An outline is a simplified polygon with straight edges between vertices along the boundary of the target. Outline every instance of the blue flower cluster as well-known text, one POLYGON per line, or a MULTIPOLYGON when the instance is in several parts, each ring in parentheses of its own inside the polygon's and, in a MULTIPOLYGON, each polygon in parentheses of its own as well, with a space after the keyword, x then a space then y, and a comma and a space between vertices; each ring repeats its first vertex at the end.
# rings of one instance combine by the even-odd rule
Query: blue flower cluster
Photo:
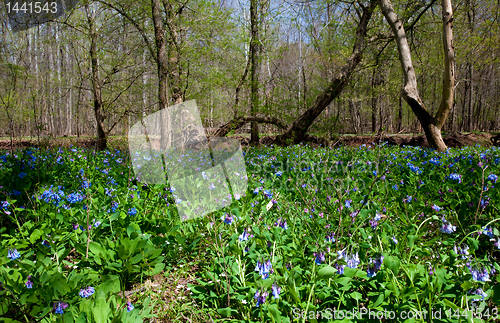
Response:
POLYGON ((287 223, 286 219, 279 218, 274 224, 274 225, 283 229, 286 230, 288 229, 287 224, 287 223))
POLYGON ((323 262, 325 261, 325 252, 317 252, 319 253, 314 252, 313 254, 315 258, 315 262, 318 266, 319 265, 323 262))
POLYGON ((53 188, 53 185, 51 185, 50 188, 46 189, 39 198, 43 200, 47 203, 51 203, 55 205, 59 205, 59 202, 60 204, 62 198, 64 198, 65 194, 62 187, 58 186, 57 190, 53 188))
POLYGON ((449 179, 458 181, 459 185, 462 181, 462 175, 456 174, 457 173, 453 173, 449 175, 449 179))
POLYGON ((484 267, 481 269, 475 266, 471 266, 470 262, 467 262, 466 265, 470 272, 472 276, 472 279, 476 281, 486 282, 490 280, 488 271, 486 267, 484 267))
POLYGON ((80 202, 84 200, 85 196, 79 193, 80 192, 75 192, 70 194, 66 197, 67 201, 72 204, 80 202))
POLYGON ((8 253, 7 257, 12 260, 18 259, 20 256, 19 252, 15 249, 8 249, 8 253))
POLYGON ((381 268, 381 266, 383 262, 384 257, 382 254, 380 257, 373 259, 370 258, 370 264, 368 265, 367 274, 368 277, 374 277, 381 268))
POLYGON ((88 286, 89 287, 80 289, 79 296, 81 296, 83 298, 87 298, 94 294, 94 291, 95 293, 94 287, 88 286))
POLYGON ((256 307, 259 307, 260 305, 265 303, 266 299, 269 294, 269 293, 263 290, 263 288, 261 288, 261 291, 257 290, 254 296, 254 299, 258 300, 257 301, 256 307))
POLYGON ((445 233, 450 234, 456 231, 456 226, 454 226, 450 223, 443 217, 442 220, 443 223, 440 229, 441 232, 445 233))
POLYGON ((263 262, 257 261, 257 264, 255 270, 257 273, 258 271, 260 276, 261 275, 264 280, 268 278, 269 278, 269 274, 273 272, 272 265, 270 260, 268 260, 263 262))

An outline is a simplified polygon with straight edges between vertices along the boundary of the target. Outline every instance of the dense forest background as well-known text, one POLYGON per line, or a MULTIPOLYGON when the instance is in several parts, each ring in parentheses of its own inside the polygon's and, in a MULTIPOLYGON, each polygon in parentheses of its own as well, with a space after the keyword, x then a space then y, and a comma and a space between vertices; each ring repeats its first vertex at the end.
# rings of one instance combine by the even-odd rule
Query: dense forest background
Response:
MULTIPOLYGON (((145 1, 115 0, 90 1, 86 0, 53 21, 18 32, 12 32, 4 3, 0 3, 0 136, 68 136, 97 135, 99 121, 106 135, 126 135, 130 126, 142 117, 159 110, 158 87, 161 68, 158 62, 160 41, 155 17, 159 17, 164 31, 164 47, 168 65, 163 67, 167 82, 168 104, 196 99, 204 125, 212 132, 225 123, 239 116, 258 115, 273 117, 288 126, 312 104, 351 55, 364 2, 321 0, 303 2, 275 0, 226 1, 198 0, 159 0, 145 1), (100 112, 95 110, 96 93, 100 101, 100 112), (252 97, 254 86, 258 95, 252 97)), ((308 132, 330 135, 337 133, 369 133, 381 130, 393 133, 423 132, 417 118, 400 95, 403 79, 395 41, 380 9, 376 7, 368 24, 366 45, 363 50, 363 58, 343 90, 315 120, 308 132)), ((499 3, 494 1, 463 0, 454 2, 455 102, 443 131, 491 131, 500 129, 499 67, 500 41, 499 3)), ((442 5, 435 1, 394 1, 393 6, 404 24, 412 54, 421 98, 431 113, 438 109, 443 85, 442 5)), ((262 133, 275 133, 280 129, 273 122, 260 125, 262 133)))

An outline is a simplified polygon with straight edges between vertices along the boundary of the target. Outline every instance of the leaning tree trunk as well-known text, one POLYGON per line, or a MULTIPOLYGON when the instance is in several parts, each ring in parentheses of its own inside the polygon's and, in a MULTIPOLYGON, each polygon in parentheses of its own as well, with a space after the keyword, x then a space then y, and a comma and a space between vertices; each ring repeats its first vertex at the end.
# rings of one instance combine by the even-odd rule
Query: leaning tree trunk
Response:
POLYGON ((90 40, 91 40, 89 53, 91 59, 92 89, 94 100, 94 114, 97 125, 97 133, 98 137, 97 142, 97 150, 103 150, 107 148, 107 135, 104 123, 105 118, 103 108, 98 66, 97 47, 97 41, 98 35, 95 29, 95 14, 90 12, 89 5, 85 6, 89 26, 90 40))
POLYGON ((426 135, 427 140, 431 146, 439 151, 443 151, 447 148, 441 136, 441 130, 448 116, 453 105, 454 97, 454 51, 452 41, 452 28, 453 14, 451 0, 442 0, 443 37, 444 59, 444 72, 443 89, 441 103, 435 117, 432 116, 425 107, 418 93, 416 76, 411 58, 411 54, 402 21, 397 16, 389 0, 379 0, 382 12, 389 24, 395 37, 398 49, 399 57, 404 77, 404 86, 402 90, 402 97, 408 104, 417 117, 426 135))
POLYGON ((354 45, 353 52, 347 62, 329 84, 328 88, 321 93, 302 115, 297 118, 287 130, 276 138, 277 143, 285 144, 290 141, 296 143, 305 140, 307 131, 314 121, 335 98, 338 97, 349 80, 356 67, 361 61, 366 41, 367 27, 368 23, 377 4, 376 0, 371 0, 368 6, 362 6, 363 11, 356 31, 356 40, 354 45))

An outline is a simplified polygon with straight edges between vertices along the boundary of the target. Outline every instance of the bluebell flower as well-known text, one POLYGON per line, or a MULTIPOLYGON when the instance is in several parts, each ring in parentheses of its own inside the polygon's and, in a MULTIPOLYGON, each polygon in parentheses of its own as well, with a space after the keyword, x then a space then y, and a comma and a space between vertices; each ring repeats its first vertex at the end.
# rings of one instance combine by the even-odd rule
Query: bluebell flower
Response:
POLYGON ((351 204, 352 200, 348 199, 350 200, 346 200, 345 203, 345 207, 350 208, 351 208, 351 204))
POLYGON ((497 240, 494 244, 495 247, 500 250, 500 237, 498 238, 497 239, 497 240))
POLYGON ((11 259, 12 260, 18 259, 20 256, 19 252, 15 249, 8 249, 8 253, 7 257, 11 259))
POLYGON ((18 176, 23 179, 23 178, 27 176, 28 175, 24 172, 21 172, 18 176))
POLYGON ((115 201, 112 201, 111 205, 111 209, 112 210, 108 210, 108 214, 111 211, 112 213, 116 212, 117 209, 119 205, 120 204, 115 201))
POLYGON ((42 245, 46 247, 50 247, 50 245, 48 241, 47 240, 43 240, 41 243, 42 245))
POLYGON ((470 248, 466 245, 462 248, 458 247, 455 245, 454 245, 453 249, 456 254, 461 256, 462 259, 466 259, 469 255, 468 249, 470 248))
POLYGON ((454 226, 450 223, 443 223, 442 227, 440 229, 441 232, 450 234, 456 231, 456 226, 454 226))
POLYGON ((137 209, 135 208, 131 208, 127 213, 128 215, 135 216, 137 213, 137 209))
POLYGON ((31 276, 30 274, 27 278, 27 280, 25 284, 28 289, 32 289, 33 287, 33 282, 31 280, 31 276))
POLYGON ((358 266, 360 262, 359 257, 357 251, 356 254, 351 254, 345 257, 345 259, 347 263, 347 267, 354 269, 358 266))
POLYGON ((86 189, 91 187, 92 186, 90 182, 86 180, 83 180, 81 187, 82 189, 86 189))
POLYGON ((398 185, 396 184, 393 186, 391 187, 397 191, 398 189, 398 185))
POLYGON ((275 299, 279 299, 279 296, 281 291, 281 287, 280 287, 275 284, 273 284, 272 287, 272 294, 275 299))
POLYGON ((484 230, 481 232, 491 238, 494 238, 493 230, 491 226, 487 226, 482 228, 484 230))
POLYGON ((394 235, 391 239, 394 244, 398 244, 398 241, 395 237, 394 235))
POLYGON ((56 314, 64 314, 63 310, 67 308, 68 306, 68 304, 64 302, 55 302, 53 306, 53 309, 56 314))
POLYGON ((441 209, 442 208, 434 204, 431 208, 435 211, 439 212, 441 209))
POLYGON ((287 223, 286 219, 283 219, 279 218, 275 223, 274 225, 279 227, 285 230, 287 230, 288 229, 287 224, 287 223))
POLYGON ((262 288, 260 293, 259 290, 257 290, 254 296, 254 299, 258 300, 256 306, 259 307, 260 305, 265 303, 266 299, 267 295, 268 297, 268 292, 266 292, 262 288))
POLYGON ((277 173, 276 171, 276 176, 281 177, 283 172, 282 171, 278 171, 277 173))
POLYGON ((0 209, 7 210, 7 209, 10 204, 8 201, 3 201, 2 203, 1 201, 0 208, 0 209))
POLYGON ((134 308, 134 307, 130 301, 127 301, 127 312, 129 312, 133 310, 134 308))
POLYGON ((453 173, 449 175, 449 178, 452 180, 457 180, 459 184, 460 183, 462 182, 462 175, 456 174, 457 173, 453 173))
POLYGON ((271 191, 267 190, 264 190, 264 194, 266 198, 271 199, 273 195, 271 191))
POLYGON ((318 266, 319 265, 323 262, 325 261, 325 254, 324 252, 320 252, 318 253, 314 252, 313 254, 315 258, 315 262, 318 266))
POLYGON ((270 260, 268 260, 261 263, 260 261, 257 261, 257 265, 255 269, 256 272, 259 272, 259 276, 260 274, 264 280, 268 278, 269 278, 269 274, 271 273, 272 269, 272 265, 270 260))
POLYGON ((408 162, 407 164, 412 172, 414 172, 418 174, 421 174, 422 172, 420 168, 408 162))
POLYGON ((496 183, 498 179, 498 176, 494 174, 490 174, 487 178, 488 181, 494 181, 492 182, 496 183))
POLYGON ((226 213, 225 215, 221 217, 221 220, 225 221, 224 222, 224 223, 229 224, 233 224, 231 223, 235 220, 234 219, 229 213, 226 213))
POLYGON ((337 272, 339 275, 344 273, 344 271, 345 265, 340 265, 337 263, 335 263, 334 266, 337 270, 337 272))
POLYGON ((381 256, 372 260, 370 257, 370 264, 368 265, 367 274, 368 277, 372 277, 376 276, 377 272, 381 269, 381 266, 383 262, 384 257, 382 254, 381 256))
MULTIPOLYGON (((477 289, 473 291, 472 290, 472 294, 481 296, 481 299, 479 301, 483 301, 488 295, 480 288, 477 289)), ((475 299, 473 300, 471 301, 474 302, 475 302, 479 300, 475 299)))
POLYGON ((480 269, 476 267, 473 267, 469 264, 471 263, 466 263, 466 265, 470 272, 473 280, 478 281, 485 282, 490 281, 489 276, 489 274, 487 268, 480 269))
POLYGON ((84 197, 83 195, 78 192, 74 193, 72 193, 67 196, 66 198, 69 203, 74 204, 72 203, 77 203, 83 201, 84 197))
POLYGON ((483 209, 488 206, 490 202, 490 198, 487 196, 485 196, 485 199, 481 199, 480 204, 482 209, 483 209))
POLYGON ((246 241, 250 238, 250 234, 248 233, 246 229, 245 229, 239 237, 239 241, 246 241))
POLYGON ((330 242, 332 243, 336 241, 334 237, 335 235, 334 231, 333 233, 332 231, 329 235, 328 233, 325 240, 326 242, 330 242))
POLYGON ((79 295, 83 298, 87 298, 94 294, 94 291, 95 293, 94 287, 88 286, 89 287, 80 289, 79 295))

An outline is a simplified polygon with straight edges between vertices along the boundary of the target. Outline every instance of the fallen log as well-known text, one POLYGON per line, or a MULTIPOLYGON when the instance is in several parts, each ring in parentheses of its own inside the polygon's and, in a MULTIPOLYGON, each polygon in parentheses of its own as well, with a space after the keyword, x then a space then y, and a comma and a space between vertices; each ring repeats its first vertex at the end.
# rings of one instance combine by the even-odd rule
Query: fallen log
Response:
POLYGON ((270 116, 241 116, 243 117, 238 117, 226 123, 217 129, 214 134, 215 137, 223 137, 227 135, 230 131, 239 129, 244 125, 249 122, 255 122, 262 123, 273 124, 277 126, 281 129, 285 129, 286 127, 280 120, 274 117, 270 116))

